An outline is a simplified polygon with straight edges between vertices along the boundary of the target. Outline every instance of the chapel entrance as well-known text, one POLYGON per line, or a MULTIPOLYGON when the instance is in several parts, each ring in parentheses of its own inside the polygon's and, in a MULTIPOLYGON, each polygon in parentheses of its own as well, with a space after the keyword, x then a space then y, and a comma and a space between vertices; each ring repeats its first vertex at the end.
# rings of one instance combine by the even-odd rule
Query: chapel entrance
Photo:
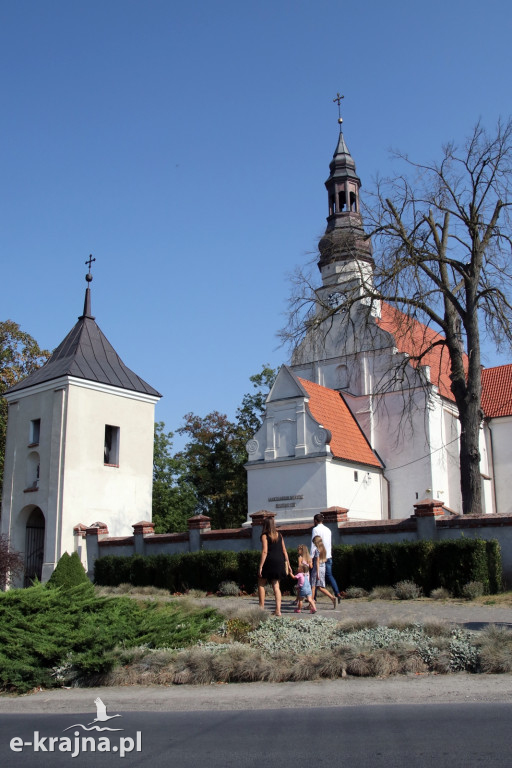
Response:
POLYGON ((37 507, 32 510, 27 521, 25 541, 25 566, 24 587, 31 586, 32 581, 36 578, 41 581, 44 556, 45 519, 41 510, 37 507))

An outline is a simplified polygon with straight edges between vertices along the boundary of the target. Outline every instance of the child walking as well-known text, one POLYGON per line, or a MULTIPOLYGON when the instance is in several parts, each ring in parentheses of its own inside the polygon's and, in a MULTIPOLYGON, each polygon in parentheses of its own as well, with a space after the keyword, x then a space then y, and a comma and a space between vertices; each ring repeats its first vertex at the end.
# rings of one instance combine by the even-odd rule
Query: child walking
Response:
POLYGON ((313 539, 314 550, 313 551, 313 567, 311 583, 312 587, 313 599, 316 599, 316 590, 318 590, 330 598, 333 604, 333 609, 336 609, 336 597, 331 594, 326 588, 325 583, 325 565, 327 558, 325 547, 321 536, 315 536, 313 539))
POLYGON ((299 569, 296 575, 292 574, 292 577, 297 580, 298 588, 298 595, 297 606, 294 610, 295 613, 300 613, 302 610, 302 604, 305 597, 310 607, 310 613, 316 613, 317 611, 314 601, 312 597, 312 592, 309 577, 309 565, 306 561, 299 562, 299 569))

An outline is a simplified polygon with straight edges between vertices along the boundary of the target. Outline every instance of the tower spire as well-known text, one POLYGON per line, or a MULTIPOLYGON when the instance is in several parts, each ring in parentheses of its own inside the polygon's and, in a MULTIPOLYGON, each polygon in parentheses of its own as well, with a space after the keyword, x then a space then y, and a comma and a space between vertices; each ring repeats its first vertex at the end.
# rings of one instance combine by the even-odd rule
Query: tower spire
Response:
POLYGON ((85 295, 83 315, 78 319, 89 318, 94 319, 91 313, 91 302, 90 283, 92 282, 93 278, 91 271, 92 263, 96 261, 96 259, 90 255, 88 260, 85 261, 86 266, 88 266, 88 272, 85 277, 87 284, 85 295))
POLYGON ((325 183, 328 195, 328 208, 327 225, 324 237, 320 240, 319 247, 320 252, 319 269, 335 261, 344 261, 358 259, 372 262, 372 251, 371 244, 365 237, 360 210, 359 192, 361 185, 361 181, 356 172, 356 166, 345 141, 342 130, 341 101, 344 97, 339 92, 333 100, 338 106, 339 138, 330 165, 330 174, 325 183))

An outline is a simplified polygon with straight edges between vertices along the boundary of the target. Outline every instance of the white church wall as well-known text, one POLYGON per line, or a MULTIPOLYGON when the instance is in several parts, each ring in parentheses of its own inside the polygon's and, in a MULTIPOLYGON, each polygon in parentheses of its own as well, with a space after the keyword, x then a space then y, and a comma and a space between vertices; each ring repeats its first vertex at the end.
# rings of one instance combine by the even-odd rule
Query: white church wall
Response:
MULTIPOLYGON (((425 420, 425 394, 422 389, 415 392, 395 392, 374 398, 373 429, 373 447, 385 465, 385 473, 389 482, 390 510, 392 519, 408 517, 414 512, 414 502, 428 496, 432 488, 432 473, 428 435, 429 424, 425 420)), ((358 417, 355 408, 353 413, 358 417)))
POLYGON ((510 478, 512 462, 512 442, 510 438, 512 423, 512 417, 493 418, 488 425, 492 442, 492 450, 494 469, 494 491, 496 507, 496 512, 500 514, 512 514, 512 495, 510 491, 510 478))
POLYGON ((79 522, 88 525, 96 521, 106 522, 112 536, 131 535, 133 521, 151 519, 152 470, 154 428, 154 402, 147 402, 127 391, 108 388, 100 389, 86 382, 70 385, 68 409, 67 434, 77 436, 65 442, 63 499, 62 504, 67 534, 79 522), (110 465, 104 463, 105 425, 116 427, 119 431, 118 461, 110 465))
POLYGON ((1 532, 10 536, 12 547, 25 556, 26 525, 31 512, 39 507, 45 519, 45 541, 51 543, 56 534, 56 522, 48 512, 48 498, 51 479, 51 427, 53 416, 54 387, 40 387, 38 391, 28 398, 23 391, 9 398, 8 425, 5 455, 1 526, 1 532), (37 437, 37 443, 33 443, 32 424, 39 421, 40 427, 37 437), (33 465, 33 459, 36 454, 38 458, 38 465, 33 465))
POLYGON ((248 515, 263 510, 276 512, 276 520, 310 521, 315 513, 325 510, 328 506, 327 483, 327 462, 325 457, 255 463, 246 465, 248 486, 248 515))
POLYGON ((383 515, 381 487, 381 473, 372 468, 362 465, 355 464, 349 465, 343 464, 333 461, 327 467, 326 477, 327 483, 327 507, 338 506, 348 509, 348 519, 353 520, 372 520, 381 519, 383 515))

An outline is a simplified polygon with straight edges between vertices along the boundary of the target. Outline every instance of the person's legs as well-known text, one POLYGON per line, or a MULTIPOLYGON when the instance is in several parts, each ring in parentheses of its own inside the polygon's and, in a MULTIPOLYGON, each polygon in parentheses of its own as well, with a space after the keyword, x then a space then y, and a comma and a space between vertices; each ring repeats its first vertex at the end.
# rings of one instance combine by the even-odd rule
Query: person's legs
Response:
POLYGON ((276 605, 275 612, 276 617, 281 615, 281 595, 279 582, 280 581, 276 580, 272 582, 272 587, 274 592, 276 605))
POLYGON ((266 579, 265 579, 258 577, 258 592, 259 606, 260 608, 264 608, 265 596, 265 591, 266 579))
POLYGON ((332 557, 326 560, 325 566, 325 570, 326 578, 331 585, 334 591, 335 596, 339 596, 340 592, 336 581, 334 578, 332 571, 332 557))
POLYGON ((333 596, 326 588, 318 586, 317 589, 324 594, 330 598, 333 603, 333 606, 337 605, 336 604, 336 597, 333 596))

